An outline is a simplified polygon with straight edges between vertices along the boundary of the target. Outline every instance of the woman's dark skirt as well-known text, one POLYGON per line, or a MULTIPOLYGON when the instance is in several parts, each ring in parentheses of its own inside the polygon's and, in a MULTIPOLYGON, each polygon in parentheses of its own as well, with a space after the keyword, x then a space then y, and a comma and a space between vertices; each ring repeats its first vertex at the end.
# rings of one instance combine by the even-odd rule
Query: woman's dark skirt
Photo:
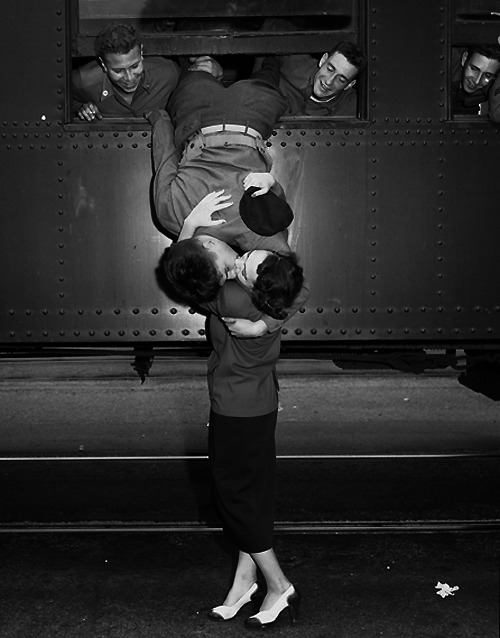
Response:
POLYGON ((237 546, 239 550, 249 553, 259 553, 271 549, 274 523, 276 457, 275 437, 277 410, 271 413, 257 417, 227 417, 211 412, 209 431, 209 456, 213 482, 213 497, 223 522, 224 530, 237 546))

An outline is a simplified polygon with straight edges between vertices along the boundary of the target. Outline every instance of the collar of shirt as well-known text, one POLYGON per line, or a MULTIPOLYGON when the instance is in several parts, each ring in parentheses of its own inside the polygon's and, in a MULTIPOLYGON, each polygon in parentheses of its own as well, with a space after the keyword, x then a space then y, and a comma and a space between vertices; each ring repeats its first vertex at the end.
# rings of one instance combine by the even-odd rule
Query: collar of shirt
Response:
MULTIPOLYGON (((103 73, 103 79, 101 91, 100 96, 100 101, 103 101, 111 97, 115 96, 114 86, 109 77, 107 73, 103 73)), ((151 78, 146 68, 144 68, 143 74, 140 82, 136 90, 137 92, 140 88, 144 88, 149 93, 151 89, 151 78)))
POLYGON ((334 104, 342 98, 342 92, 336 95, 332 95, 332 96, 325 99, 321 99, 315 96, 313 92, 313 86, 311 83, 309 94, 309 99, 315 103, 322 105, 322 104, 327 105, 334 104))
POLYGON ((333 102, 334 103, 341 99, 342 93, 337 95, 333 95, 326 99, 320 99, 315 96, 313 92, 314 80, 315 72, 310 77, 308 81, 307 92, 308 98, 315 103, 322 105, 323 104, 328 105, 333 102))
POLYGON ((310 99, 314 102, 318 104, 328 104, 337 100, 341 98, 341 94, 336 95, 332 95, 331 97, 325 99, 321 99, 317 98, 311 91, 310 99))

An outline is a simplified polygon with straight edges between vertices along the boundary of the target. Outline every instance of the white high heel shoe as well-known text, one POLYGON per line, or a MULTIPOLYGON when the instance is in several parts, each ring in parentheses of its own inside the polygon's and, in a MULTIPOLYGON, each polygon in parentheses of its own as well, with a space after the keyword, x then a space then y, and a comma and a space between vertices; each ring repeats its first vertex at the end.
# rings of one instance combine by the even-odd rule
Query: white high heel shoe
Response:
POLYGON ((257 614, 246 619, 245 626, 249 628, 256 629, 264 628, 274 623, 280 614, 284 609, 288 608, 290 621, 292 624, 298 620, 300 600, 300 593, 291 585, 277 601, 271 609, 257 613, 257 614))
POLYGON ((223 620, 228 620, 234 617, 242 607, 250 601, 258 589, 257 583, 254 583, 249 589, 234 605, 230 606, 220 605, 210 610, 207 615, 209 619, 218 621, 223 620))

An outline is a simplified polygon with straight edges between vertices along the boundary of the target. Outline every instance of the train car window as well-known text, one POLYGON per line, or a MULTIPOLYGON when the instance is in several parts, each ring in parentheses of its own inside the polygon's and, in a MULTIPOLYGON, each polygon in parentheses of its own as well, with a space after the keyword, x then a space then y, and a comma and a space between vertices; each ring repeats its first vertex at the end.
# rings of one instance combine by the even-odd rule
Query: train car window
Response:
MULTIPOLYGON (((197 0, 180 0, 168 4, 160 0, 69 0, 71 28, 72 56, 68 77, 67 122, 109 128, 144 125, 144 118, 132 108, 125 105, 112 114, 106 114, 100 119, 81 119, 78 114, 86 96, 85 89, 92 83, 94 92, 99 89, 101 98, 109 103, 117 84, 102 83, 106 74, 111 81, 120 74, 128 76, 118 86, 118 102, 130 102, 130 91, 133 87, 133 59, 130 69, 115 69, 114 77, 96 56, 96 37, 106 26, 119 23, 135 28, 142 44, 144 61, 150 66, 155 59, 172 61, 181 69, 187 66, 191 56, 209 55, 215 58, 224 68, 223 83, 229 84, 249 76, 268 55, 283 64, 292 56, 299 56, 316 70, 325 52, 329 52, 340 42, 352 49, 364 50, 362 0, 310 0, 306 3, 300 0, 255 0, 250 4, 242 0, 212 0, 208 3, 197 0)), ((329 72, 336 74, 334 79, 326 77, 318 86, 325 90, 329 82, 348 84, 350 100, 343 100, 345 107, 310 112, 295 112, 296 106, 290 107, 285 117, 290 119, 309 120, 317 115, 317 119, 358 118, 361 111, 359 98, 361 82, 350 77, 360 70, 349 62, 346 67, 329 72)), ((344 60, 343 54, 338 54, 338 59, 344 60)), ((289 68, 281 66, 283 73, 289 68)))
POLYGON ((453 6, 450 57, 450 73, 449 112, 452 120, 490 121, 494 123, 500 123, 500 7, 497 0, 456 0, 453 6))

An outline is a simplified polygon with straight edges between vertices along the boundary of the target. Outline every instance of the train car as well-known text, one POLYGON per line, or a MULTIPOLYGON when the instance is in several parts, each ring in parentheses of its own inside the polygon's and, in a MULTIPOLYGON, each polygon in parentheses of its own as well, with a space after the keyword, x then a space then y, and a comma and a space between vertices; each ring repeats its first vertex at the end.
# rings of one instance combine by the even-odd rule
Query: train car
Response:
POLYGON ((228 82, 244 77, 256 56, 271 54, 310 54, 318 57, 341 40, 356 42, 366 54, 368 65, 357 81, 357 111, 349 116, 281 118, 268 144, 274 156, 274 170, 296 215, 289 230, 291 247, 298 252, 312 291, 306 306, 283 326, 283 355, 331 358, 341 366, 377 364, 414 371, 459 364, 463 352, 469 369, 463 380, 496 398, 500 353, 500 270, 497 165, 500 128, 485 115, 454 114, 451 103, 452 57, 472 44, 498 44, 500 33, 499 5, 495 0, 313 0, 177 2, 154 0, 53 0, 49 3, 5 0, 1 40, 4 77, 2 108, 2 225, 1 252, 2 308, 0 323, 1 353, 8 356, 127 350, 145 358, 159 353, 206 352, 203 317, 160 293, 153 272, 164 249, 171 241, 154 225, 151 200, 152 169, 150 124, 142 117, 83 122, 73 115, 70 77, 73 69, 94 58, 95 35, 108 23, 132 23, 141 32, 146 56, 159 55, 178 60, 207 53, 228 68, 228 82), (293 31, 267 31, 261 27, 268 17, 286 18, 298 25, 293 31))

